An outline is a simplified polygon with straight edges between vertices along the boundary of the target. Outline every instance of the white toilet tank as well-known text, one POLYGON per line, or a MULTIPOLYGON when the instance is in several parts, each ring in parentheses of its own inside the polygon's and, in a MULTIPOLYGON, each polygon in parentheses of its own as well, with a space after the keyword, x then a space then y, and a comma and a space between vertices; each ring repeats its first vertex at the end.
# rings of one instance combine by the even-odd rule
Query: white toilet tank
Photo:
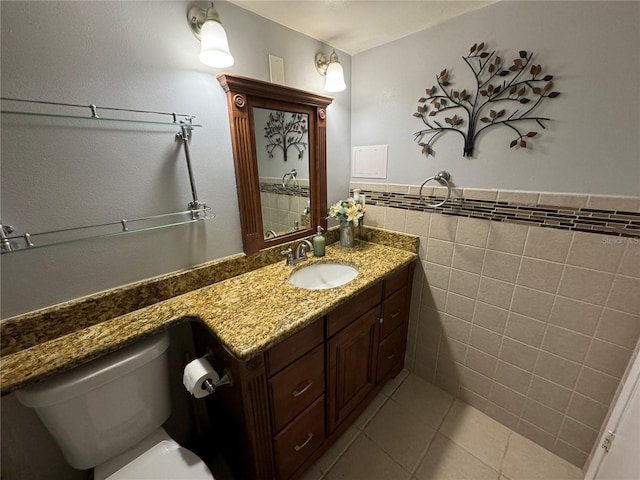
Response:
POLYGON ((89 469, 123 452, 139 442, 165 422, 171 410, 168 376, 167 349, 169 345, 169 337, 167 332, 146 339, 32 386, 27 387, 15 393, 20 402, 29 407, 34 408, 57 442, 69 464, 78 469, 89 469))

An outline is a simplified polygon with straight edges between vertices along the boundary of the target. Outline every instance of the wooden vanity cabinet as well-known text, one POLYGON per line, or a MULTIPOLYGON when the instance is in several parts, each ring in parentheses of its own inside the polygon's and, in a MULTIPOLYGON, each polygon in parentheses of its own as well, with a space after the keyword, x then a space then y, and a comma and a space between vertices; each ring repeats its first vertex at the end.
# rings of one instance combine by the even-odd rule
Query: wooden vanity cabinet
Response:
POLYGON ((287 480, 299 478, 353 423, 378 393, 388 379, 398 374, 404 365, 409 311, 414 264, 410 264, 374 285, 312 324, 263 353, 247 361, 237 361, 202 325, 194 324, 194 338, 197 354, 213 353, 215 367, 220 371, 227 366, 233 375, 233 386, 221 388, 213 395, 207 397, 208 413, 213 422, 211 428, 236 478, 263 480, 287 480))

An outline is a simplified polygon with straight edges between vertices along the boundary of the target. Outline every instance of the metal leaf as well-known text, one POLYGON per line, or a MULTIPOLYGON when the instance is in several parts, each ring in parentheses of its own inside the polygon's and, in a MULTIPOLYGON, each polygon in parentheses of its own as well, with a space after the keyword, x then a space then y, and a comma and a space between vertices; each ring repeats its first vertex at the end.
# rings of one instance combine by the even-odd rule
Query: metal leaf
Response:
POLYGON ((527 57, 527 51, 523 50, 522 49, 519 53, 520 58, 523 59, 527 57))
POLYGON ((490 117, 493 119, 495 119, 497 115, 497 112, 493 110, 490 110, 490 117))
POLYGON ((500 65, 502 62, 502 60, 500 56, 496 56, 495 60, 494 61, 495 65, 500 65))
POLYGON ((517 140, 513 140, 510 144, 510 148, 512 148, 516 146, 518 142, 517 140))
POLYGON ((429 113, 429 116, 434 116, 438 113, 435 111, 433 111, 429 113))
POLYGON ((535 137, 537 134, 537 132, 533 131, 529 131, 531 132, 528 132, 526 136, 530 138, 535 137))
POLYGON ((477 44, 475 42, 474 45, 471 47, 470 52, 471 53, 475 52, 477 48, 477 44))
POLYGON ((505 76, 509 75, 509 71, 505 70, 503 70, 498 74, 501 76, 505 76))
POLYGON ((510 89, 509 91, 509 95, 510 93, 511 95, 515 93, 516 93, 517 89, 517 85, 513 85, 510 89))
POLYGON ((481 90, 480 93, 483 96, 487 96, 488 93, 487 90, 481 90))
POLYGON ((526 98, 522 98, 518 101, 520 101, 520 103, 525 104, 530 102, 530 99, 526 98))
POLYGON ((445 81, 441 83, 443 84, 441 85, 445 86, 449 86, 451 84, 447 81, 445 81))
POLYGON ((551 89, 553 86, 553 82, 549 81, 544 87, 544 90, 547 91, 551 90, 551 89))
POLYGON ((560 92, 551 92, 548 96, 551 98, 555 98, 560 95, 560 92))
POLYGON ((555 77, 552 75, 547 75, 542 79, 545 81, 549 81, 553 79, 555 77))
POLYGON ((441 108, 440 107, 440 103, 438 102, 433 102, 433 106, 437 109, 441 108))
POLYGON ((447 71, 447 69, 445 69, 441 71, 440 74, 441 77, 445 75, 446 75, 447 71))
POLYGON ((488 52, 485 52, 481 53, 480 57, 483 58, 485 58, 489 56, 490 54, 488 52))
POLYGON ((497 118, 499 118, 503 116, 504 116, 505 112, 504 108, 503 110, 500 110, 497 114, 497 118))
POLYGON ((453 123, 451 118, 446 117, 445 120, 446 123, 451 124, 453 123))
POLYGON ((423 103, 427 101, 427 98, 423 97, 421 97, 418 101, 421 103, 423 103))
POLYGON ((534 93, 539 95, 543 92, 542 91, 539 87, 535 87, 532 89, 534 93))
POLYGON ((485 46, 484 42, 483 42, 478 46, 477 50, 480 51, 482 51, 483 50, 485 46))
POLYGON ((486 117, 482 117, 480 120, 485 123, 492 123, 492 120, 491 119, 486 117))
POLYGON ((520 141, 520 147, 525 148, 527 148, 527 144, 526 140, 522 139, 520 141))
POLYGON ((416 112, 412 114, 414 115, 413 116, 418 118, 422 116, 420 113, 416 112))

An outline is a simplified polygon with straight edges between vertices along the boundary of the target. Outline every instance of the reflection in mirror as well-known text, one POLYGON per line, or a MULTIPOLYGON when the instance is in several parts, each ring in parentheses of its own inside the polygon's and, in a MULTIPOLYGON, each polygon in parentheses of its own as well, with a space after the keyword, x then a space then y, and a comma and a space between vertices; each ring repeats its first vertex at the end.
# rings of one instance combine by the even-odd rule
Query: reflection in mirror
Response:
POLYGON ((310 228, 310 200, 308 134, 309 119, 307 114, 254 107, 253 113, 255 129, 255 137, 260 189, 261 208, 265 240, 278 237, 298 230, 310 228))

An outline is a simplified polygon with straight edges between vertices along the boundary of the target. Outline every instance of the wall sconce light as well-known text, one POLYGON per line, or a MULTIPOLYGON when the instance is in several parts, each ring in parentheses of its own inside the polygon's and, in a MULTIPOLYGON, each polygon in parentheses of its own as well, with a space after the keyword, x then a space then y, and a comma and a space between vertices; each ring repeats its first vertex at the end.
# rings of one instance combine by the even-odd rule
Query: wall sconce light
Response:
POLYGON ((344 80, 344 72, 334 49, 328 59, 323 53, 318 53, 315 58, 316 68, 319 74, 326 77, 324 89, 329 92, 339 92, 345 90, 347 87, 344 80))
POLYGON ((204 64, 216 68, 225 68, 234 64, 234 58, 230 52, 226 33, 222 25, 218 14, 212 2, 211 6, 207 9, 195 7, 189 9, 188 14, 188 19, 192 32, 201 42, 201 51, 199 55, 199 60, 204 64))

